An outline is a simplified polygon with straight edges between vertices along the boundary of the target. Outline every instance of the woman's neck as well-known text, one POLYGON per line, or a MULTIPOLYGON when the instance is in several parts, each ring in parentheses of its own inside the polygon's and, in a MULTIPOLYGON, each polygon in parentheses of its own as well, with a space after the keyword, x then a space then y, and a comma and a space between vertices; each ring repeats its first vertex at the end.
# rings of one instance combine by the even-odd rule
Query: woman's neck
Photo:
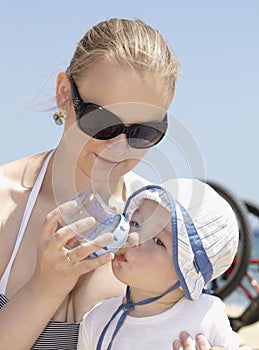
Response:
POLYGON ((50 160, 47 168, 42 187, 43 192, 48 196, 53 196, 57 205, 69 200, 75 196, 76 194, 84 189, 93 190, 98 193, 103 200, 108 204, 111 198, 112 198, 119 202, 124 202, 126 198, 126 190, 123 177, 121 177, 115 181, 111 181, 103 179, 103 181, 98 181, 91 179, 78 168, 74 166, 74 162, 64 155, 60 156, 60 152, 56 150, 50 160))

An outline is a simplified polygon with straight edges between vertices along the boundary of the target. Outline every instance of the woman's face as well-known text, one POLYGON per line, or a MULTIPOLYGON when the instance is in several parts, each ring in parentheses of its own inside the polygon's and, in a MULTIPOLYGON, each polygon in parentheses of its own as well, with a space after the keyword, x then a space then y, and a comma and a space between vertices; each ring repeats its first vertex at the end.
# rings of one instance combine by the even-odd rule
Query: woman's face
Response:
MULTIPOLYGON (((144 78, 137 75, 133 70, 128 67, 119 67, 106 62, 101 62, 95 64, 87 73, 85 77, 81 77, 76 83, 80 96, 84 102, 93 102, 106 108, 118 116, 126 126, 133 124, 155 120, 162 120, 171 102, 170 98, 165 96, 165 85, 157 84, 150 78, 144 78)), ((72 102, 71 100, 69 104, 66 108, 68 116, 65 127, 63 139, 66 137, 70 147, 77 156, 77 165, 82 172, 89 177, 102 181, 107 181, 107 176, 115 181, 118 178, 134 168, 148 150, 146 149, 139 150, 133 148, 128 145, 125 133, 109 140, 96 140, 81 131, 76 125, 76 117, 72 102)), ((64 77, 64 81, 68 81, 67 77, 64 77)))
POLYGON ((117 278, 124 283, 136 288, 148 291, 155 294, 159 294, 165 291, 178 281, 178 277, 175 271, 172 258, 172 236, 171 215, 166 209, 154 201, 149 200, 145 200, 141 206, 135 211, 130 222, 131 228, 131 232, 137 232, 139 236, 140 246, 134 247, 126 248, 124 254, 120 255, 116 255, 112 263, 114 273, 117 278))

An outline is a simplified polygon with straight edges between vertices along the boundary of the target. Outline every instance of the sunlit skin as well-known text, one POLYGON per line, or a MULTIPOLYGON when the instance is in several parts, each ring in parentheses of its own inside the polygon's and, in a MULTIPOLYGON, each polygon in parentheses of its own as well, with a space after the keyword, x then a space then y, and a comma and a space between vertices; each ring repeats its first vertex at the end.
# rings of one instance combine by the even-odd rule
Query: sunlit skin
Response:
MULTIPOLYGON (((107 141, 94 140, 78 129, 75 122, 76 117, 71 96, 70 82, 65 72, 61 72, 57 78, 56 98, 57 108, 65 110, 67 117, 64 123, 64 133, 51 158, 38 196, 34 206, 17 255, 13 263, 5 294, 10 301, 1 311, 1 344, 3 348, 26 349, 30 348, 50 319, 60 322, 80 322, 84 314, 100 301, 124 293, 125 286, 112 275, 111 265, 106 263, 114 256, 108 255, 108 259, 85 259, 96 247, 79 247, 70 250, 70 257, 74 264, 69 266, 65 252, 64 246, 74 234, 69 227, 60 227, 61 213, 59 209, 53 210, 61 203, 70 200, 75 193, 83 189, 95 189, 106 202, 113 195, 123 203, 127 199, 123 175, 134 168, 147 151, 133 149, 129 147, 124 134, 107 141)), ((79 78, 75 80, 82 99, 105 106, 118 115, 126 125, 139 122, 162 119, 172 101, 171 86, 156 83, 161 78, 154 76, 153 72, 143 77, 127 67, 100 61, 94 64, 87 72, 81 72, 79 78)), ((5 164, 0 167, 0 201, 4 204, 0 213, 1 230, 0 239, 0 275, 2 275, 12 254, 29 194, 34 185, 48 152, 44 152, 5 164)), ((163 292, 174 280, 174 273, 168 269, 160 276, 156 273, 160 286, 148 279, 148 290, 141 284, 137 288, 139 281, 130 268, 126 278, 133 283, 132 294, 133 300, 163 292)), ((143 251, 143 261, 151 260, 156 257, 156 263, 161 267, 169 262, 169 239, 160 227, 159 238, 140 244, 139 252, 143 251), (150 245, 152 254, 145 247, 150 245), (161 245, 159 239, 165 246, 161 245)), ((154 303, 152 310, 144 308, 145 312, 154 314, 170 306, 180 298, 175 291, 158 303, 154 303)), ((118 271, 126 266, 140 265, 141 259, 136 248, 131 247, 126 254, 130 262, 114 260, 118 265, 118 271)), ((104 246, 110 242, 102 242, 104 246)))
MULTIPOLYGON (((125 125, 130 125, 137 122, 158 121, 162 120, 171 102, 171 96, 165 96, 165 85, 158 84, 149 76, 142 77, 128 67, 118 67, 106 62, 98 62, 87 73, 84 77, 76 80, 76 84, 81 98, 86 102, 93 102, 105 107, 117 115, 125 125)), ((130 147, 126 140, 126 136, 123 134, 109 140, 97 140, 92 138, 79 130, 75 123, 76 117, 71 99, 66 101, 66 97, 70 88, 70 83, 68 78, 65 73, 60 73, 57 82, 57 101, 60 108, 66 109, 68 117, 65 124, 64 134, 59 147, 65 148, 67 153, 73 158, 73 153, 77 155, 76 163, 77 167, 76 172, 78 186, 85 187, 85 182, 91 180, 91 186, 93 183, 97 191, 102 185, 108 181, 110 186, 116 188, 121 182, 121 177, 135 167, 148 150, 138 150, 130 147)))
MULTIPOLYGON (((115 196, 123 203, 126 199, 126 194, 123 175, 133 168, 147 151, 129 148, 124 134, 107 141, 94 140, 79 130, 75 123, 76 117, 72 102, 70 81, 64 71, 57 76, 57 85, 56 96, 58 108, 66 110, 67 114, 64 127, 64 133, 48 166, 42 186, 16 258, 13 265, 7 287, 6 296, 10 299, 17 293, 34 274, 37 258, 37 242, 46 215, 59 204, 71 199, 75 192, 86 188, 90 189, 94 187, 104 200, 108 201, 111 195, 115 196), (81 153, 77 154, 79 145, 81 153)), ((125 106, 131 102, 156 106, 153 110, 166 111, 171 103, 171 96, 166 97, 167 86, 157 85, 155 77, 151 76, 142 77, 135 74, 131 69, 112 65, 104 62, 100 62, 95 64, 88 73, 76 80, 79 92, 84 100, 108 106, 121 103, 125 106)), ((6 223, 1 230, 0 243, 0 273, 2 274, 10 258, 22 218, 29 192, 33 186, 47 153, 42 154, 15 161, 1 167, 1 183, 6 185, 0 192, 0 197, 5 206, 1 213, 1 222, 6 223)), ((62 322, 67 321, 72 322, 81 320, 83 315, 95 304, 110 297, 124 293, 124 287, 113 275, 109 264, 82 276, 60 306, 49 318, 62 322)), ((125 123, 131 123, 156 119, 158 114, 154 115, 150 108, 146 114, 142 109, 140 114, 133 113, 130 108, 127 116, 124 108, 123 113, 116 112, 125 123)), ((55 277, 51 286, 52 290, 59 291, 60 287, 56 280, 53 288, 55 277)), ((71 258, 77 260, 76 254, 71 254, 71 258)), ((51 269, 50 278, 55 273, 51 269)), ((159 114, 160 121, 163 116, 159 114)))
MULTIPOLYGON (((71 97, 71 87, 69 77, 64 73, 60 73, 57 80, 57 102, 59 107, 67 110, 67 117, 65 124, 64 133, 58 148, 60 162, 57 166, 55 173, 64 175, 57 179, 57 187, 61 196, 70 192, 69 186, 74 183, 78 191, 86 188, 95 190, 107 203, 112 195, 122 202, 126 201, 126 191, 123 176, 135 167, 148 150, 139 150, 131 148, 128 144, 125 135, 121 135, 109 140, 96 140, 82 132, 76 125, 76 117, 71 97), (65 153, 66 162, 63 161, 65 153)), ((123 123, 127 125, 138 122, 154 120, 162 120, 171 102, 172 96, 166 95, 167 86, 158 84, 153 76, 140 76, 128 67, 114 66, 110 63, 102 62, 97 62, 85 75, 75 80, 80 95, 83 100, 92 102, 104 106, 119 116, 123 123)), ((104 299, 124 292, 124 288, 112 274, 110 266, 105 266, 81 278, 74 291, 74 307, 77 320, 94 305, 104 299), (109 288, 99 288, 96 292, 94 285, 105 286, 109 284, 109 288)), ((64 201, 68 198, 60 199, 64 201)))
MULTIPOLYGON (((178 277, 175 271, 172 258, 172 235, 171 216, 169 212, 155 201, 145 200, 140 207, 136 210, 131 219, 131 232, 138 232, 140 245, 124 249, 120 254, 116 254, 115 258, 112 263, 113 271, 116 277, 124 283, 131 287, 131 297, 134 302, 161 294, 166 291, 178 281, 178 277)), ((183 292, 179 288, 166 296, 154 303, 137 308, 132 314, 136 316, 156 314, 166 310, 171 307, 183 296, 183 292)))

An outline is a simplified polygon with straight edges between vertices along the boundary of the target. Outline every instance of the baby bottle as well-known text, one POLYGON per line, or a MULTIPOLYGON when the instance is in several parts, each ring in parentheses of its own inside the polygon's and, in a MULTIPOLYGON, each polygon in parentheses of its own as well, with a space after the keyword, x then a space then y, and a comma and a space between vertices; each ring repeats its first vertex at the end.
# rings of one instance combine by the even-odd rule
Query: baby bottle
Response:
POLYGON ((95 218, 96 222, 95 226, 83 232, 78 233, 76 237, 82 246, 83 245, 108 232, 113 233, 113 240, 110 244, 91 254, 89 257, 96 257, 105 253, 110 252, 115 253, 119 248, 123 246, 127 239, 129 230, 130 228, 129 223, 123 215, 117 213, 113 210, 102 200, 98 194, 87 190, 82 190, 77 196, 73 198, 77 203, 77 207, 63 218, 62 224, 68 225, 80 219, 91 216, 95 218))

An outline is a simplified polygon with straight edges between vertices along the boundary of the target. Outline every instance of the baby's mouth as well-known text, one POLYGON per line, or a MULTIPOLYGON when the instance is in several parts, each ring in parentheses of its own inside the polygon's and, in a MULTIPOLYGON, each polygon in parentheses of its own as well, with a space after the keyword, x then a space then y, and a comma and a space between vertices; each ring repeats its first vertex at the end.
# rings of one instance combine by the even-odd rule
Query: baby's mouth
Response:
POLYGON ((118 256, 126 254, 125 253, 125 248, 120 248, 116 253, 115 251, 115 256, 118 256))
POLYGON ((115 254, 115 260, 117 260, 119 262, 127 262, 127 260, 125 256, 126 249, 124 248, 120 248, 115 254))

